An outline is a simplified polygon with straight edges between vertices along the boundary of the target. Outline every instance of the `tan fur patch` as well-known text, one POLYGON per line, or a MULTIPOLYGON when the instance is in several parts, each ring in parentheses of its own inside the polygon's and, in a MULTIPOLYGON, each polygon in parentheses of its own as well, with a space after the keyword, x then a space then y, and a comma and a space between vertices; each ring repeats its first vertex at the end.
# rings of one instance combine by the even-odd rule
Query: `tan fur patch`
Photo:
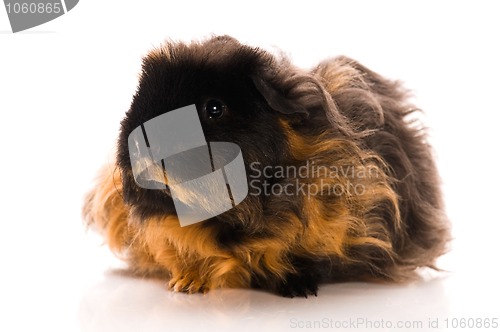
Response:
POLYGON ((351 60, 344 57, 340 57, 324 62, 318 66, 315 72, 316 75, 322 78, 322 81, 327 91, 332 92, 338 91, 345 88, 359 88, 368 89, 367 85, 362 78, 362 74, 351 65, 351 60))
POLYGON ((391 241, 387 230, 382 227, 379 219, 370 219, 370 211, 374 209, 382 202, 388 202, 394 211, 394 219, 387 222, 395 222, 394 227, 401 228, 401 222, 399 213, 397 196, 389 184, 390 180, 384 171, 385 164, 376 156, 361 150, 352 142, 344 140, 327 138, 327 133, 318 137, 307 137, 296 134, 291 128, 286 121, 281 121, 291 147, 291 153, 298 161, 314 160, 317 164, 325 167, 338 166, 352 167, 354 175, 367 175, 362 177, 357 176, 347 177, 340 174, 334 175, 321 173, 306 179, 300 179, 310 184, 330 188, 363 188, 358 192, 344 192, 332 202, 327 203, 321 193, 315 196, 304 197, 303 204, 309 225, 301 240, 301 249, 304 254, 333 255, 347 261, 355 260, 355 257, 349 257, 346 253, 347 249, 351 247, 368 245, 377 247, 393 255, 391 241))
POLYGON ((104 234, 111 249, 116 253, 127 260, 136 274, 155 274, 159 271, 170 273, 172 277, 170 287, 175 290, 191 292, 206 291, 211 288, 224 287, 249 287, 250 273, 242 267, 241 262, 229 253, 219 248, 215 242, 215 235, 211 229, 198 224, 185 227, 180 227, 177 217, 169 216, 141 221, 134 221, 130 208, 124 204, 121 195, 121 180, 118 174, 114 180, 112 170, 106 167, 100 175, 99 184, 88 196, 84 209, 85 218, 88 224, 95 227, 104 234))

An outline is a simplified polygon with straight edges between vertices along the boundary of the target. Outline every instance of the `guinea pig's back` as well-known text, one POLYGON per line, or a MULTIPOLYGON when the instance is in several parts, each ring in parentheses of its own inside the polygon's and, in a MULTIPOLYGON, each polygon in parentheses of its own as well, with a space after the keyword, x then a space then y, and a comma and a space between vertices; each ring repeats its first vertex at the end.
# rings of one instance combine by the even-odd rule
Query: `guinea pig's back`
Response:
POLYGON ((363 148, 373 151, 383 159, 388 166, 389 175, 394 178, 392 186, 399 198, 399 207, 405 232, 401 232, 394 243, 394 249, 403 260, 416 265, 432 265, 435 258, 444 253, 449 240, 448 221, 444 211, 444 206, 440 189, 440 181, 434 161, 432 150, 426 140, 426 132, 412 114, 419 111, 408 100, 408 93, 399 82, 386 79, 347 57, 339 57, 323 62, 312 72, 321 79, 340 111, 358 131, 365 131, 369 133, 362 138, 363 148))

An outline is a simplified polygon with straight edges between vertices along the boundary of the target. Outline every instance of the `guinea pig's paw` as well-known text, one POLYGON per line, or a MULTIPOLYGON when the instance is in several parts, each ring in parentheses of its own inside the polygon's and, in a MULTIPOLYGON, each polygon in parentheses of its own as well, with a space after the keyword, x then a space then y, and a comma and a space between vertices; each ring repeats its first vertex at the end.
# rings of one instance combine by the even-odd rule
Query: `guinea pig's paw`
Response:
POLYGON ((172 277, 168 284, 168 288, 176 292, 182 292, 190 294, 197 293, 205 293, 208 291, 208 287, 206 287, 204 282, 198 278, 195 278, 191 275, 187 274, 176 277, 172 277))
POLYGON ((318 283, 317 279, 313 274, 305 272, 300 272, 287 275, 287 277, 278 284, 277 288, 277 292, 282 296, 291 298, 296 297, 303 297, 307 298, 309 294, 312 295, 317 296, 318 288, 318 283))

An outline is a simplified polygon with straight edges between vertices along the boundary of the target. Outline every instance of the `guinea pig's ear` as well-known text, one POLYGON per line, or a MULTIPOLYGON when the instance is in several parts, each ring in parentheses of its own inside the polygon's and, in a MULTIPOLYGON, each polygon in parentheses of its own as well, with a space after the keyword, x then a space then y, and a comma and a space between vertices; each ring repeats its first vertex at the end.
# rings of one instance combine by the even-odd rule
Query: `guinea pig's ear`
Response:
POLYGON ((286 97, 284 93, 273 87, 271 83, 267 82, 261 78, 256 76, 250 76, 256 88, 264 98, 272 109, 284 114, 288 114, 301 113, 307 115, 308 117, 309 113, 307 109, 299 103, 286 97))

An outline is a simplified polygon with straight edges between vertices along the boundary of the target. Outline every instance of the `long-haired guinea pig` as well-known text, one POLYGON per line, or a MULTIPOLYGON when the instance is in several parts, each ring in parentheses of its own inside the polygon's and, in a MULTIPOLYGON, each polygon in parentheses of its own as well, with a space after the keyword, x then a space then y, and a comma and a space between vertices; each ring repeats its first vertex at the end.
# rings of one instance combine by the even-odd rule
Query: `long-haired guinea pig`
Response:
MULTIPOLYGON (((118 138, 115 165, 104 168, 95 187, 87 197, 84 208, 86 223, 102 232, 110 248, 126 260, 131 270, 137 275, 163 277, 173 291, 194 293, 222 287, 263 289, 290 297, 316 295, 319 283, 355 280, 384 281, 405 281, 417 276, 419 267, 435 267, 436 258, 446 252, 449 239, 449 224, 444 211, 436 166, 423 128, 412 115, 417 109, 408 102, 408 94, 398 82, 388 80, 349 58, 339 57, 326 60, 311 70, 296 68, 285 56, 273 54, 263 49, 244 45, 229 36, 219 36, 200 42, 184 43, 170 42, 150 52, 143 60, 140 82, 132 103, 122 122, 118 138), (138 184, 132 168, 129 140, 132 131, 153 118, 194 104, 206 142, 232 142, 241 149, 248 190, 246 197, 227 211, 187 226, 181 226, 168 182, 169 174, 164 168, 166 188, 148 189, 138 184)), ((204 198, 194 196, 190 201, 195 202, 204 198)))

